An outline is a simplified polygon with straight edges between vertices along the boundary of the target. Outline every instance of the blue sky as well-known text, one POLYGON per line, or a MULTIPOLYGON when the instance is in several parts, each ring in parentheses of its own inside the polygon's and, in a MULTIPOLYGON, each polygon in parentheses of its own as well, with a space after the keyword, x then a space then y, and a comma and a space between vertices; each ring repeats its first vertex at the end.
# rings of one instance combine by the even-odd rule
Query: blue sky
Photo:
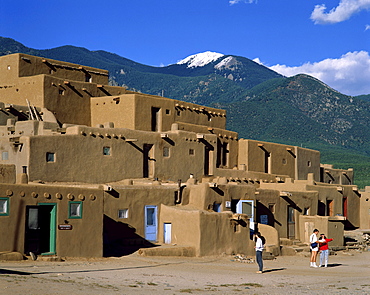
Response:
POLYGON ((192 54, 209 51, 242 56, 255 60, 287 76, 299 73, 307 73, 318 78, 340 92, 351 95, 370 94, 370 0, 185 0, 113 0, 107 1, 63 0, 22 0, 16 1, 0 0, 0 36, 12 38, 31 48, 46 49, 66 45, 80 46, 92 50, 105 50, 144 64, 158 66, 172 64, 192 54))

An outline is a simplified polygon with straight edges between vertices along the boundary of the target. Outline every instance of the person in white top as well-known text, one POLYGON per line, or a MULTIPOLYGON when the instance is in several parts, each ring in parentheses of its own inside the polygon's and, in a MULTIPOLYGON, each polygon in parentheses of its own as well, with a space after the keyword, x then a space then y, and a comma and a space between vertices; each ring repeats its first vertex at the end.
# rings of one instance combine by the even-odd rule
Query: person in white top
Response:
POLYGON ((263 264, 262 253, 264 249, 264 243, 261 236, 260 232, 256 232, 255 235, 255 243, 256 257, 256 261, 259 267, 259 271, 256 272, 258 273, 263 273, 263 264))
POLYGON ((318 239, 317 235, 318 235, 319 231, 318 229, 314 229, 313 232, 310 237, 310 246, 311 252, 310 263, 310 267, 318 267, 316 264, 316 260, 319 249, 318 239))

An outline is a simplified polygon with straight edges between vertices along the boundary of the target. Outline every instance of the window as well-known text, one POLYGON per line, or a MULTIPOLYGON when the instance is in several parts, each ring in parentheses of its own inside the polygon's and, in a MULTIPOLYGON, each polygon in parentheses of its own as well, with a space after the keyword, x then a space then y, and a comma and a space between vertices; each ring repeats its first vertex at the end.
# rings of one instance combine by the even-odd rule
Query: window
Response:
POLYGON ((169 157, 169 147, 164 147, 163 150, 163 157, 169 157))
POLYGON ((55 162, 55 153, 49 152, 47 152, 46 155, 46 161, 49 162, 55 162))
POLYGON ((118 218, 121 219, 128 218, 128 210, 127 208, 125 209, 119 209, 118 212, 118 218))
POLYGON ((7 69, 10 70, 11 68, 10 64, 9 66, 8 64, 7 69))
POLYGON ((309 215, 309 208, 304 208, 303 213, 303 215, 309 215))
POLYGON ((103 155, 108 156, 112 155, 111 154, 111 148, 109 147, 103 147, 103 155))
POLYGON ((59 95, 65 95, 65 90, 63 89, 59 89, 59 95))
POLYGON ((311 161, 308 161, 307 163, 308 167, 311 167, 312 163, 311 165, 311 161))
POLYGON ((8 152, 7 151, 3 151, 2 154, 2 160, 8 160, 8 152))
POLYGON ((0 216, 8 216, 9 214, 9 199, 7 198, 0 198, 0 216))
POLYGON ((194 155, 194 149, 189 149, 189 155, 194 155))
POLYGON ((275 212, 275 204, 274 203, 270 203, 269 205, 268 203, 268 207, 271 213, 274 214, 275 212))
POLYGON ((165 110, 166 115, 170 115, 170 110, 168 109, 165 110))
POLYGON ((285 165, 287 164, 287 162, 285 158, 282 159, 282 164, 285 165))
POLYGON ((90 74, 85 74, 85 82, 87 82, 91 83, 92 82, 92 78, 90 74))
POLYGON ((76 201, 74 201, 69 202, 69 218, 82 218, 82 202, 76 201))
POLYGON ((214 203, 213 206, 213 211, 217 212, 221 212, 221 203, 214 203))

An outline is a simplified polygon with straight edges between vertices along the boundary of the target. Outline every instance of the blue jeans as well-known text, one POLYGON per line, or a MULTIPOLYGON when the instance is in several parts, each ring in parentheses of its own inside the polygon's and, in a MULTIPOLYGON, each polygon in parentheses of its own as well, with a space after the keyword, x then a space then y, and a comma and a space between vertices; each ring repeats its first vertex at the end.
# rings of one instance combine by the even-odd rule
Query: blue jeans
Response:
POLYGON ((329 250, 321 250, 320 257, 320 265, 324 265, 327 266, 329 253, 329 250))
POLYGON ((259 271, 262 271, 263 269, 263 262, 262 255, 262 251, 256 251, 256 260, 259 267, 259 271))

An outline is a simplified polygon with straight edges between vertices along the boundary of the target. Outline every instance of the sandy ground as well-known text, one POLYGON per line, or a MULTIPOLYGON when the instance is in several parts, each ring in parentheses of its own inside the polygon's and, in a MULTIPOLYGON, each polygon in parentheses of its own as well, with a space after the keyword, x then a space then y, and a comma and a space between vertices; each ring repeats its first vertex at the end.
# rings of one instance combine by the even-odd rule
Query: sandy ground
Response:
POLYGON ((170 257, 142 257, 135 254, 119 258, 113 258, 86 260, 69 260, 62 262, 27 261, 17 262, 0 262, 0 294, 66 294, 70 295, 81 294, 161 294, 265 294, 370 294, 370 251, 361 253, 353 251, 350 255, 341 253, 329 256, 329 268, 309 268, 309 258, 300 256, 288 257, 279 257, 274 260, 264 261, 266 271, 262 274, 257 274, 257 265, 253 263, 244 263, 234 260, 234 256, 196 258, 170 257))

